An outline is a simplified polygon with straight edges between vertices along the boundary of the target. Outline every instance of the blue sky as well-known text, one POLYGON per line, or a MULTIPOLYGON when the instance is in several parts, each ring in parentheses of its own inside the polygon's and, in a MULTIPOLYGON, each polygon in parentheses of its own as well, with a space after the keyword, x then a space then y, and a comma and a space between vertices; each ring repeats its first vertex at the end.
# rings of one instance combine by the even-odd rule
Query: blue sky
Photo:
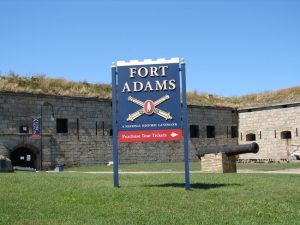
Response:
POLYGON ((188 0, 181 1, 169 0, 102 0, 59 0, 44 1, 40 0, 0 0, 0 71, 2 75, 11 71, 26 76, 44 74, 50 77, 58 77, 73 81, 87 81, 93 83, 111 83, 111 62, 119 60, 168 58, 175 57, 186 58, 187 76, 187 90, 216 94, 226 96, 236 96, 273 90, 300 85, 300 0, 188 0))

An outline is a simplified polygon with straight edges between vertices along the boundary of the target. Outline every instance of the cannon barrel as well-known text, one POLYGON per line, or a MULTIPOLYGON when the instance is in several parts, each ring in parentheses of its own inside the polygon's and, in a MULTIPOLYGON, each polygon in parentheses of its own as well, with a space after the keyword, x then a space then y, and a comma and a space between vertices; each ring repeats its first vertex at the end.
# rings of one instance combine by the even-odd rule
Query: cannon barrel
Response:
POLYGON ((224 153, 228 156, 236 155, 240 154, 251 153, 257 153, 259 150, 259 145, 256 143, 254 142, 250 144, 234 145, 228 145, 210 146, 204 146, 200 148, 197 152, 197 155, 199 158, 205 155, 205 154, 218 153, 224 153))

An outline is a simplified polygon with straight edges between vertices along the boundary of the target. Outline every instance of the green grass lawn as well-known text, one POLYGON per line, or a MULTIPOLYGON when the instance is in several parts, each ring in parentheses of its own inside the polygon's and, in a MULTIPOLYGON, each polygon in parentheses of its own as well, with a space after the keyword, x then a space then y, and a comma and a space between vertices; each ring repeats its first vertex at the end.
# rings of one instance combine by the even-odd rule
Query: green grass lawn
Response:
MULTIPOLYGON (((119 167, 119 171, 123 172, 144 171, 155 171, 168 172, 172 171, 183 172, 184 170, 184 164, 185 163, 182 162, 178 163, 157 163, 137 164, 120 164, 119 167)), ((76 167, 68 168, 67 171, 111 171, 113 170, 113 166, 109 166, 103 165, 101 166, 88 166, 76 167)), ((190 170, 193 171, 200 171, 201 169, 201 163, 199 162, 194 162, 190 163, 190 170)))
MULTIPOLYGON (((171 171, 184 172, 184 163, 183 162, 179 163, 163 163, 141 164, 119 164, 119 171, 129 172, 134 171, 164 171, 166 172, 171 171)), ((237 163, 237 170, 271 171, 299 168, 300 170, 300 163, 237 163)), ((74 167, 66 169, 68 171, 112 171, 114 167, 110 166, 101 165, 103 166, 90 166, 74 167)), ((201 171, 201 162, 190 162, 190 171, 201 171)))
MULTIPOLYGON (((10 174, 0 172, 0 224, 39 224, 137 224, 268 224, 300 224, 300 175, 260 174, 191 174, 191 191, 184 191, 184 174, 155 174, 140 175, 120 174, 120 188, 112 188, 113 178, 111 174, 96 174, 70 173, 66 172, 60 173, 34 173, 17 172, 10 174)), ((130 165, 126 168, 130 170, 130 165)), ((135 164, 131 169, 134 170, 135 164)))
POLYGON ((298 162, 293 162, 289 163, 238 163, 237 165, 237 169, 240 170, 246 170, 263 171, 273 171, 289 169, 300 169, 300 163, 298 162))

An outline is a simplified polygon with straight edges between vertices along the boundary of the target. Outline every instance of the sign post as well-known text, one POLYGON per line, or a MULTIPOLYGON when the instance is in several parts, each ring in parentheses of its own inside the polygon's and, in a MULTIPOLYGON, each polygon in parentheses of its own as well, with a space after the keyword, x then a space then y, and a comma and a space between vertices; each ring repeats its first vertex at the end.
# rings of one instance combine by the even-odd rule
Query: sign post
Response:
POLYGON ((185 63, 176 58, 170 59, 159 59, 155 61, 149 60, 124 62, 126 61, 117 61, 112 67, 112 86, 113 134, 113 150, 114 172, 114 187, 119 187, 118 176, 118 143, 127 142, 145 142, 168 141, 181 141, 184 136, 185 185, 186 190, 190 189, 187 129, 186 94, 185 67, 185 63), (181 92, 182 94, 182 108, 181 105, 181 92), (182 84, 182 91, 179 85, 182 84))
POLYGON ((112 115, 113 113, 112 117, 113 121, 112 120, 113 132, 113 161, 114 179, 114 187, 119 187, 118 168, 118 151, 117 132, 118 132, 117 127, 117 115, 116 107, 117 109, 116 82, 116 78, 117 74, 116 71, 116 67, 114 64, 112 67, 112 115))
POLYGON ((182 96, 183 114, 183 121, 184 139, 184 153, 185 171, 185 189, 188 190, 190 189, 190 185, 189 166, 189 158, 188 139, 188 128, 187 111, 186 92, 186 85, 185 66, 185 62, 182 62, 181 65, 182 86, 182 96))

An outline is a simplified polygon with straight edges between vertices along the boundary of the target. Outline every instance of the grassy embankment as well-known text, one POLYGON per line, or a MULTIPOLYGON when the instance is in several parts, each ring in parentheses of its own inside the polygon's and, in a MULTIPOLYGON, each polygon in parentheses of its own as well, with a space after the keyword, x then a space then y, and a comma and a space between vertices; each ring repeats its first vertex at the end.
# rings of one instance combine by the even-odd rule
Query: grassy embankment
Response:
MULTIPOLYGON (((62 79, 49 78, 42 76, 22 77, 12 73, 6 76, 0 76, 0 91, 26 92, 31 93, 40 93, 60 95, 70 95, 91 97, 104 98, 111 98, 111 85, 107 84, 93 84, 85 82, 73 82, 62 79)), ((225 97, 214 95, 209 95, 206 93, 191 92, 187 93, 188 104, 215 106, 241 107, 253 105, 267 104, 300 101, 300 86, 274 91, 235 97, 225 97)))
MULTIPOLYGON (((0 224, 30 224, 34 225, 51 224, 176 224, 287 224, 299 224, 300 218, 299 206, 300 202, 300 175, 256 174, 191 174, 191 191, 184 191, 184 174, 149 174, 138 175, 120 174, 120 188, 116 189, 112 188, 112 174, 85 174, 76 172, 50 173, 24 173, 18 172, 13 174, 0 174, 0 224)), ((181 170, 183 164, 158 165, 144 165, 146 171, 151 167, 162 170, 166 169, 181 170)), ((141 170, 135 165, 126 165, 123 169, 130 171, 141 170)))
POLYGON ((6 76, 0 76, 0 90, 3 91, 21 92, 42 94, 65 95, 70 95, 92 97, 107 98, 111 98, 111 85, 107 84, 93 84, 85 82, 75 82, 67 81, 63 79, 52 78, 48 78, 44 76, 23 77, 13 74, 6 76))

